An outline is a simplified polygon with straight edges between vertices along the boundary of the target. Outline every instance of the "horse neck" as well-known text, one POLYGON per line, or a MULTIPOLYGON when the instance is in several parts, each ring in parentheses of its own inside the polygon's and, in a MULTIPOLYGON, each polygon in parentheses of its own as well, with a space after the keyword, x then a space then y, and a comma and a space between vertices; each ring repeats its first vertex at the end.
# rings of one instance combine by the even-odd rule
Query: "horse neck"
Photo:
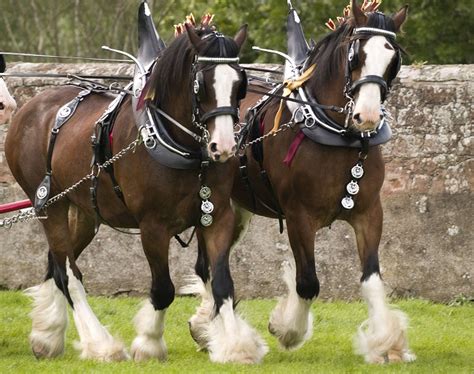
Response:
MULTIPOLYGON (((311 94, 320 104, 344 107, 347 101, 344 95, 345 77, 345 73, 340 69, 336 74, 326 75, 323 74, 318 71, 318 66, 322 66, 320 62, 316 62, 316 69, 312 77, 308 82, 308 89, 311 94)), ((345 123, 344 122, 345 115, 331 111, 326 111, 326 114, 332 119, 341 124, 345 123)))
MULTIPOLYGON (((183 78, 178 82, 173 80, 173 75, 170 76, 170 81, 166 82, 162 85, 167 88, 167 92, 165 97, 159 105, 161 109, 181 124, 194 132, 198 131, 192 124, 192 109, 191 92, 192 86, 190 81, 191 71, 191 58, 189 63, 185 63, 182 70, 178 72, 183 78)), ((196 141, 175 126, 165 121, 167 124, 167 128, 173 139, 183 145, 193 149, 198 149, 200 145, 197 145, 196 141)), ((161 85, 158 81, 158 91, 161 85)))

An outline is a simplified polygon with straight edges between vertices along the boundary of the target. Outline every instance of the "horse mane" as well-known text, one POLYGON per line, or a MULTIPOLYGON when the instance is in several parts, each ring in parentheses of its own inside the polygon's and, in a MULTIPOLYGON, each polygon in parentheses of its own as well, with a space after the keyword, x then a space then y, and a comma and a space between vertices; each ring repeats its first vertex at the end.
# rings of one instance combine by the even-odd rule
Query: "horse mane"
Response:
POLYGON ((1 73, 5 72, 6 68, 6 64, 4 58, 2 54, 0 54, 0 73, 1 73))
MULTIPOLYGON (((325 36, 317 43, 311 52, 309 59, 309 65, 316 64, 316 68, 318 72, 317 78, 320 84, 322 80, 331 80, 336 78, 341 69, 345 69, 347 55, 347 51, 345 47, 347 47, 353 31, 355 27, 355 23, 353 18, 349 18, 337 27, 335 31, 331 32, 325 36)), ((368 20, 366 26, 385 30, 395 32, 395 25, 392 18, 380 12, 366 13, 368 20)))
MULTIPOLYGON (((155 90, 154 104, 163 103, 169 96, 169 92, 176 89, 180 83, 188 82, 190 78, 190 67, 197 53, 186 32, 177 37, 162 53, 149 79, 149 87, 155 90)), ((198 36, 206 43, 202 50, 201 57, 237 57, 239 53, 239 49, 236 43, 232 38, 223 36, 217 33, 214 28, 208 27, 204 28, 200 27, 195 30, 198 36), (223 41, 224 48, 220 48, 220 40, 223 41)))

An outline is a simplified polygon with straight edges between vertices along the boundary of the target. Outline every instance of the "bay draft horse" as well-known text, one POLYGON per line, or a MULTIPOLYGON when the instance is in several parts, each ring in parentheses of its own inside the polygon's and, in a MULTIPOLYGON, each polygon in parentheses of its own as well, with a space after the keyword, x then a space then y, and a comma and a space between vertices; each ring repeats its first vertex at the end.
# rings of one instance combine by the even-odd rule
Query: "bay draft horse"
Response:
MULTIPOLYGON (((203 116, 210 113, 206 122, 209 140, 206 144, 200 144, 186 132, 166 121, 166 126, 174 141, 196 153, 204 146, 213 160, 206 171, 205 182, 213 192, 209 200, 215 205, 212 226, 199 226, 201 210, 199 169, 181 170, 167 167, 154 160, 142 145, 114 164, 115 179, 124 196, 124 204, 114 192, 110 176, 101 172, 97 199, 102 219, 113 227, 139 228, 143 248, 151 270, 152 278, 150 296, 134 319, 137 335, 131 346, 132 357, 138 361, 154 358, 162 360, 168 356, 163 336, 165 312, 175 297, 175 289, 169 274, 168 254, 170 238, 192 226, 198 226, 199 235, 206 242, 208 259, 214 280, 212 290, 217 308, 213 322, 226 328, 218 332, 227 336, 225 347, 229 356, 238 348, 240 355, 255 348, 249 328, 233 311, 233 286, 228 263, 234 216, 230 203, 233 171, 230 164, 225 162, 235 151, 234 124, 240 95, 246 81, 244 73, 224 60, 235 60, 247 35, 247 25, 243 26, 233 39, 218 33, 210 27, 194 27, 186 25, 187 32, 177 37, 161 54, 149 79, 155 86, 156 96, 151 103, 191 131, 199 131, 193 124, 193 86, 192 65, 200 73, 199 84, 205 95, 200 95, 198 105, 203 116), (214 62, 194 63, 198 58, 214 62)), ((56 357, 63 352, 67 319, 67 301, 71 306, 80 341, 81 358, 111 361, 126 359, 128 355, 123 343, 112 336, 96 317, 88 303, 76 259, 95 236, 95 214, 89 194, 89 186, 82 185, 66 197, 47 208, 47 219, 41 220, 49 246, 47 275, 43 283, 26 291, 34 299, 30 343, 35 356, 42 358, 56 357)), ((24 105, 14 118, 5 143, 6 157, 12 173, 29 198, 34 201, 35 191, 42 180, 46 167, 48 143, 57 112, 63 105, 78 95, 80 89, 72 86, 52 89, 40 94, 24 105)), ((113 99, 113 95, 92 93, 83 99, 76 111, 58 134, 52 160, 51 197, 61 192, 89 173, 92 154, 90 141, 95 123, 113 99)), ((130 97, 127 96, 117 115, 113 131, 112 154, 116 153, 138 137, 130 97)))
MULTIPOLYGON (((7 123, 10 119, 17 106, 16 102, 9 92, 7 87, 2 77, 0 77, 0 124, 7 123)), ((4 73, 6 69, 5 61, 3 55, 0 54, 0 73, 4 73)))
MULTIPOLYGON (((241 177, 237 166, 232 197, 235 204, 236 220, 233 248, 244 233, 253 214, 276 218, 275 196, 286 220, 288 234, 296 265, 285 268, 284 279, 288 287, 288 295, 280 300, 270 316, 269 331, 277 338, 284 349, 298 349, 311 335, 313 318, 309 307, 319 294, 319 282, 315 271, 314 240, 316 231, 331 224, 334 220, 346 220, 355 231, 362 271, 361 284, 362 294, 368 305, 369 317, 361 326, 355 341, 357 351, 370 363, 382 363, 388 361, 412 361, 416 356, 409 351, 406 334, 407 318, 401 311, 389 308, 385 300, 384 288, 380 274, 378 251, 382 230, 382 211, 380 192, 384 177, 384 164, 379 146, 370 147, 364 166, 365 173, 360 181, 360 191, 355 200, 355 207, 350 210, 342 208, 341 203, 353 167, 359 159, 359 149, 318 144, 307 138, 303 139, 290 165, 283 162, 298 133, 298 128, 293 126, 293 131, 288 130, 264 139, 262 167, 254 158, 250 147, 245 154, 248 160, 247 175, 251 188, 241 177), (269 192, 268 185, 260 175, 262 168, 267 172, 274 193, 269 192)), ((397 46, 393 39, 383 35, 398 32, 407 15, 407 7, 403 8, 391 18, 375 11, 366 13, 352 0, 352 11, 340 26, 321 40, 311 52, 304 66, 316 65, 314 73, 304 86, 306 91, 321 104, 344 107, 349 99, 343 94, 346 83, 345 74, 350 42, 355 40, 354 29, 365 27, 373 29, 359 38, 358 62, 351 67, 351 81, 356 82, 368 76, 373 80, 358 85, 354 97, 354 107, 348 126, 357 138, 361 133, 376 129, 381 122, 382 80, 388 81, 396 75, 397 46), (380 20, 390 33, 380 32, 380 20)), ((188 287, 203 296, 203 302, 189 322, 192 334, 195 338, 204 328, 202 324, 207 304, 211 295, 208 290, 209 276, 202 269, 207 269, 205 245, 203 241, 199 246, 199 255, 196 268, 205 286, 198 279, 188 287)), ((263 133, 268 133, 273 128, 280 101, 273 98, 264 108, 256 127, 264 125, 263 133)), ((250 90, 262 87, 250 84, 248 97, 241 103, 242 120, 248 108, 253 107, 262 95, 252 94, 250 90)), ((294 103, 287 103, 279 123, 288 123, 293 115, 288 108, 294 108, 294 103)), ((330 117, 344 128, 345 114, 327 112, 330 117)), ((204 347, 208 343, 204 338, 197 341, 204 347)))

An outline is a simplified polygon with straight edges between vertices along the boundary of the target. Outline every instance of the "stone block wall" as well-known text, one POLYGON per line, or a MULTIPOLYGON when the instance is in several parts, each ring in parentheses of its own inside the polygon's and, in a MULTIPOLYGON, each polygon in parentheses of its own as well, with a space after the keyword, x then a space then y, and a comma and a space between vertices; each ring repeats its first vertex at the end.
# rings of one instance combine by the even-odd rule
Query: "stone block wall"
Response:
MULTIPOLYGON (((386 177, 383 189, 384 231, 380 247, 380 257, 383 275, 391 295, 424 298, 446 302, 461 294, 473 296, 474 257, 473 210, 474 154, 472 143, 473 118, 474 66, 470 65, 402 67, 387 106, 394 118, 394 138, 383 147, 386 163, 386 177)), ((103 228, 79 260, 86 288, 94 295, 147 294, 150 283, 149 270, 138 239, 103 228)), ((280 265, 292 257, 286 233, 279 235, 277 221, 254 216, 248 235, 232 253, 231 265, 237 296, 242 298, 279 296, 285 291, 280 272, 280 265)), ((316 266, 321 283, 321 298, 350 300, 359 298, 360 269, 353 231, 348 225, 338 222, 329 229, 320 230, 315 239, 316 266)), ((10 229, 0 229, 0 288, 20 289, 39 283, 45 273, 47 246, 41 226, 37 221, 16 225, 10 229)), ((9 71, 66 72, 80 72, 84 74, 130 74, 131 66, 124 64, 21 64, 9 65, 9 71)), ((171 242, 170 265, 176 289, 182 285, 185 276, 192 273, 197 253, 195 242, 186 250, 171 242)), ((0 204, 25 198, 12 177, 4 160, 3 143, 9 125, 2 125, 0 129, 0 204)), ((20 106, 41 90, 62 82, 35 78, 7 78, 7 84, 20 106)))

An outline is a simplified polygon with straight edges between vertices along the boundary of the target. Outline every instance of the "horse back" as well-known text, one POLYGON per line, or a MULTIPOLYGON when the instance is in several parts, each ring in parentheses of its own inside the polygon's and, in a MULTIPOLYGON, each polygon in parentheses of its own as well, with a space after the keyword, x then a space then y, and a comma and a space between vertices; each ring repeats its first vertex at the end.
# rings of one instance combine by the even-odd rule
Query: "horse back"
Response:
MULTIPOLYGON (((46 90, 39 94, 22 106, 12 120, 5 142, 5 154, 8 164, 13 175, 30 199, 34 199, 35 190, 45 176, 49 141, 58 110, 65 104, 77 96, 81 89, 73 86, 68 86, 46 90)), ((56 176, 66 169, 73 172, 73 178, 87 174, 92 154, 90 140, 95 122, 106 108, 112 97, 107 95, 93 95, 82 100, 74 114, 61 129, 57 139, 53 154, 53 175, 56 176)))

